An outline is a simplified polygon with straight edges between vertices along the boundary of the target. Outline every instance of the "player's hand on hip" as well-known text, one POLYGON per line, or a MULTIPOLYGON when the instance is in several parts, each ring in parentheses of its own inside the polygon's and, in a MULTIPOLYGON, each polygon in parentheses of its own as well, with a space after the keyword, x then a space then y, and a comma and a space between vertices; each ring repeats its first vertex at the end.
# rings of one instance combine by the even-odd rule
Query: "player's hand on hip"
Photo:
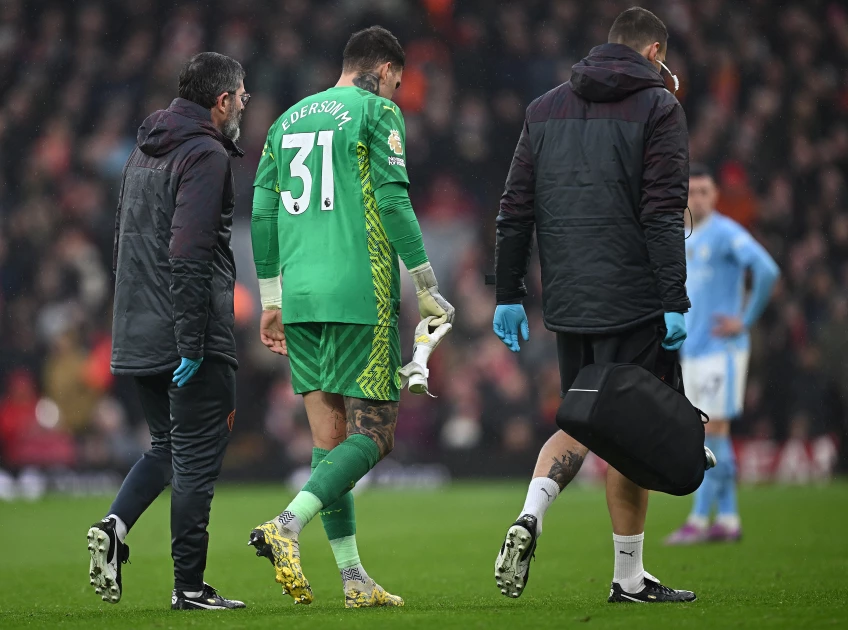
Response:
POLYGON ((287 348, 284 327, 281 317, 281 310, 277 308, 272 309, 263 310, 260 317, 260 337, 261 341, 270 351, 283 356, 287 356, 287 348))
POLYGON ((666 334, 662 344, 663 348, 670 351, 676 351, 680 349, 687 336, 685 321, 683 314, 674 312, 666 312, 664 315, 666 330, 666 334))
POLYGON ((734 337, 743 333, 745 329, 744 323, 741 318, 737 317, 722 315, 715 315, 715 323, 712 329, 712 334, 718 337, 725 338, 734 337))
POLYGON ((198 370, 203 360, 203 356, 199 359, 191 359, 183 357, 182 356, 180 364, 174 372, 172 382, 176 383, 178 387, 183 387, 195 374, 198 370))
POLYGON ((410 274, 415 288, 418 302, 419 312, 422 319, 433 317, 429 327, 436 328, 445 323, 453 323, 455 312, 454 307, 440 294, 434 272, 429 262, 410 270, 410 274))
POLYGON ((520 352, 520 347, 518 341, 519 330, 524 341, 529 341, 530 336, 529 329, 529 323, 523 305, 519 304, 509 304, 496 306, 493 322, 493 330, 498 337, 512 352, 520 352))

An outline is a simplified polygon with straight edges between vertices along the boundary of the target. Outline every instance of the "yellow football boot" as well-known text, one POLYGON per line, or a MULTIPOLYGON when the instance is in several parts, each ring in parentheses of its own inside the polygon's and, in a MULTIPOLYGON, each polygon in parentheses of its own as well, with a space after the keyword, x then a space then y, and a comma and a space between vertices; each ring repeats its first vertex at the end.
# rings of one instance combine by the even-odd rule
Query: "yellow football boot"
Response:
POLYGON ((345 608, 387 607, 396 607, 403 606, 404 602, 401 597, 388 593, 385 589, 378 584, 370 577, 366 577, 365 580, 353 579, 345 581, 345 608))
POLYGON ((284 593, 290 595, 297 604, 311 604, 314 598, 313 592, 302 570, 299 552, 299 545, 297 535, 286 529, 280 531, 275 521, 269 521, 255 528, 250 535, 249 545, 256 547, 256 555, 267 557, 274 567, 276 576, 275 580, 282 585, 284 593))

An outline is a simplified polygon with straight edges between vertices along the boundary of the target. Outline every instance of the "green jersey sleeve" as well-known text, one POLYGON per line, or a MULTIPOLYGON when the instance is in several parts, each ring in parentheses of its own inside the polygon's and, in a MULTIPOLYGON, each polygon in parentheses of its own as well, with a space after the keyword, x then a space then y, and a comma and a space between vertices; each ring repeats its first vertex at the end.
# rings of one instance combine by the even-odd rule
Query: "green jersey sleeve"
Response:
POLYGON ((399 107, 390 101, 382 99, 374 99, 368 144, 372 172, 371 173, 373 188, 377 189, 387 183, 397 183, 409 186, 409 180, 406 168, 406 138, 405 123, 399 107))
POLYGON ((280 261, 278 223, 280 197, 271 190, 261 186, 254 186, 253 209, 251 219, 251 238, 256 272, 259 279, 275 278, 280 275, 280 261))
POLYGON ((278 125, 276 121, 269 130, 262 152, 254 181, 254 187, 266 188, 280 194, 278 167, 276 159, 277 142, 274 137, 274 132, 278 125))
POLYGON ((399 183, 390 183, 375 190, 375 198, 386 235, 394 248, 400 256, 408 270, 413 269, 428 262, 427 256, 419 223, 411 205, 406 186, 399 183))

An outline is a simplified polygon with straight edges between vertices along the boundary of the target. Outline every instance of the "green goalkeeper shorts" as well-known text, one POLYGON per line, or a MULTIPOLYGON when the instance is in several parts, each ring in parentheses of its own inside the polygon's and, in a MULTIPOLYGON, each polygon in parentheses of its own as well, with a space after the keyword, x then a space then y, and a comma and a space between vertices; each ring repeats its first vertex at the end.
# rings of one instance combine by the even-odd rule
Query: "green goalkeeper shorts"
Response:
POLYGON ((401 365, 401 357, 398 327, 375 326, 341 323, 297 323, 285 325, 286 344, 291 368, 293 389, 297 395, 317 390, 356 398, 383 401, 398 401, 400 396, 400 378, 397 373, 401 365))

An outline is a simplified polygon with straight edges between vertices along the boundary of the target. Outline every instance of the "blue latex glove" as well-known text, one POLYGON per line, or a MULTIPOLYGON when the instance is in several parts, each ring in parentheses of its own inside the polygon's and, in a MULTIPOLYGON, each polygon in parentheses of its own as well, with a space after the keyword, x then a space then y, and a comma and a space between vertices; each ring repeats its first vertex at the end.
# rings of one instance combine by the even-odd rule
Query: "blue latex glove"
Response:
POLYGON ((493 330, 498 337, 512 352, 520 352, 518 341, 519 328, 524 341, 529 341, 529 323, 524 309, 521 304, 510 304, 508 305, 498 305, 496 308, 493 321, 493 330))
POLYGON ((196 360, 183 357, 181 360, 180 366, 175 370, 173 377, 172 382, 176 383, 178 387, 182 387, 186 382, 192 378, 199 368, 203 360, 203 358, 196 360))
POLYGON ((670 351, 676 351, 680 349, 687 336, 684 314, 673 312, 666 312, 664 315, 665 325, 667 329, 666 335, 662 344, 663 348, 670 351))

